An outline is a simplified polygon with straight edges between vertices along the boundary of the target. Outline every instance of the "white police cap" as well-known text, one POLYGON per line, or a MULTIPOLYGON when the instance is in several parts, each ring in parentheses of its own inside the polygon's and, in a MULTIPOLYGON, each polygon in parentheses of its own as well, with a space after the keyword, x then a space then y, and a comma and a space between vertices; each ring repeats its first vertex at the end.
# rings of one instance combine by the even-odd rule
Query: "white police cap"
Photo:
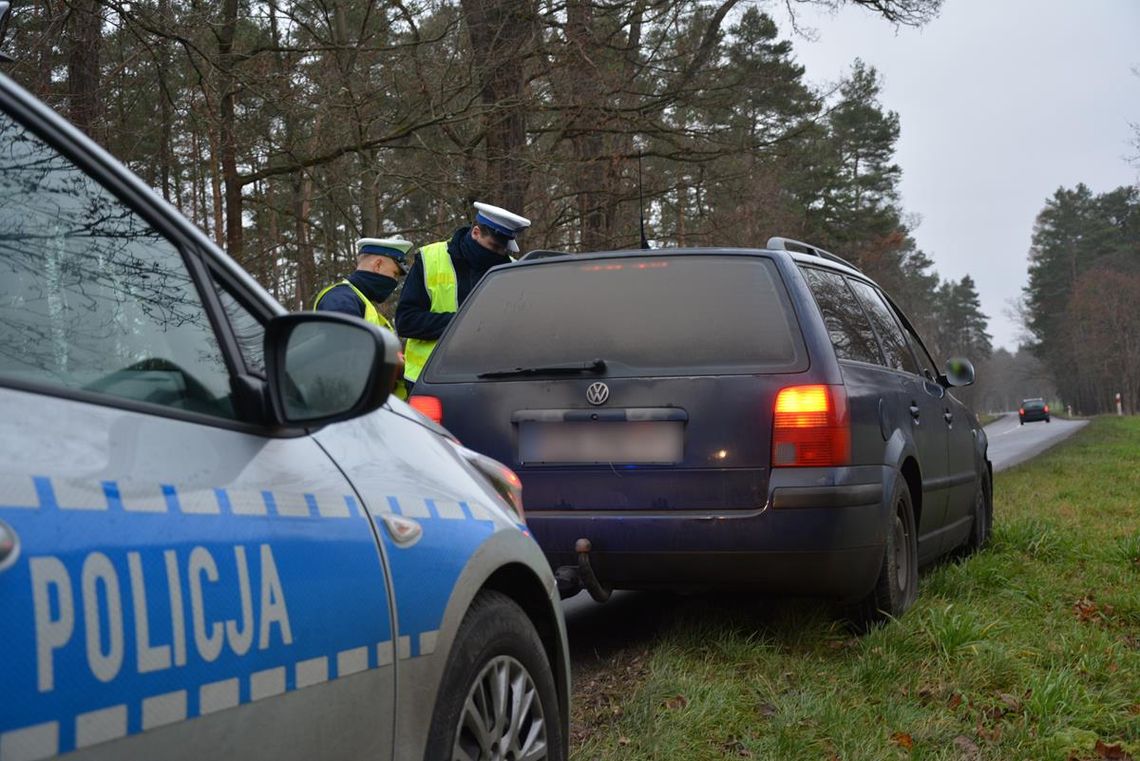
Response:
POLYGON ((385 256, 394 260, 402 272, 406 274, 407 269, 407 254, 413 245, 410 241, 399 238, 362 238, 355 241, 358 255, 368 254, 385 256))
POLYGON ((476 214, 475 223, 493 230, 508 239, 507 247, 511 252, 518 253, 519 249, 515 239, 518 234, 531 226, 531 220, 499 207, 480 202, 475 202, 476 214))

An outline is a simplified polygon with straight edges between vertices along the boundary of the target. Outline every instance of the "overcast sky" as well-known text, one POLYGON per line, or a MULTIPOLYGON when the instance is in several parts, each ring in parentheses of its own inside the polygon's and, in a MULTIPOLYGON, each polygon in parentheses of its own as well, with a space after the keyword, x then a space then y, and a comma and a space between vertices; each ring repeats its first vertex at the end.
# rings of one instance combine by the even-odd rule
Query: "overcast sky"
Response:
MULTIPOLYGON (((914 236, 943 278, 974 277, 996 346, 1015 349, 1020 328, 1005 314, 1027 280, 1027 256, 1035 216, 1058 187, 1072 187, 1082 181, 1097 193, 1137 183, 1140 172, 1126 160, 1137 153, 1130 124, 1140 122, 1140 46, 1140 0, 946 0, 940 16, 921 29, 896 28, 867 11, 850 7, 835 15, 799 8, 797 22, 816 31, 815 42, 793 35, 796 56, 812 82, 823 84, 839 80, 858 56, 883 75, 882 106, 899 114, 901 130, 896 159, 902 170, 902 201, 905 211, 922 218, 914 236)), ((786 35, 791 33, 786 12, 765 3, 786 35)))

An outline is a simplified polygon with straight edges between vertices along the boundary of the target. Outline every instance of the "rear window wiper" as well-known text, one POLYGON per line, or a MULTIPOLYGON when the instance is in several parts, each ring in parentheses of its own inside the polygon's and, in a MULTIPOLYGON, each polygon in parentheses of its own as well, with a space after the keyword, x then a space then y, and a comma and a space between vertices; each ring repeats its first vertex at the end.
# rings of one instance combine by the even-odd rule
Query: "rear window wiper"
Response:
POLYGON ((585 361, 526 368, 520 367, 482 372, 477 375, 478 378, 499 378, 554 374, 558 375, 569 374, 602 373, 606 367, 605 361, 600 359, 585 361))

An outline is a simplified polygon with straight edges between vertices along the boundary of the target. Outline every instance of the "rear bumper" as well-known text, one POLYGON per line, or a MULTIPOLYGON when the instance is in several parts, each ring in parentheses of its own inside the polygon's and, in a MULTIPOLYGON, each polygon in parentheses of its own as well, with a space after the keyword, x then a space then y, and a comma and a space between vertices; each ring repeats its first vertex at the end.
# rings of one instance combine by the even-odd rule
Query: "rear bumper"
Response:
POLYGON ((1022 422, 1029 422, 1049 420, 1050 414, 1042 412, 1036 412, 1034 413, 1027 413, 1019 417, 1022 422))
POLYGON ((767 505, 752 511, 528 511, 527 523, 554 568, 578 564, 573 545, 580 538, 588 538, 592 543, 591 562, 600 581, 616 588, 751 587, 773 593, 851 598, 861 597, 873 587, 882 561, 888 505, 884 496, 894 472, 885 466, 833 469, 792 469, 773 471, 767 505))

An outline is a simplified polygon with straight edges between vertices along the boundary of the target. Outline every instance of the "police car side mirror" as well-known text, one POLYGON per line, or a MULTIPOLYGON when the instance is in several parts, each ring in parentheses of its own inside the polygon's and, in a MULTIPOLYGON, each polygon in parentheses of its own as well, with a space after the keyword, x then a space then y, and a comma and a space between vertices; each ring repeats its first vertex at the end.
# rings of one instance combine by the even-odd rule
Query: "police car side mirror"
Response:
POLYGON ((275 318, 266 326, 265 351, 270 401, 276 421, 286 425, 321 425, 362 415, 381 406, 388 397, 400 368, 400 346, 396 337, 389 332, 355 318, 337 314, 312 312, 283 315, 275 318))

